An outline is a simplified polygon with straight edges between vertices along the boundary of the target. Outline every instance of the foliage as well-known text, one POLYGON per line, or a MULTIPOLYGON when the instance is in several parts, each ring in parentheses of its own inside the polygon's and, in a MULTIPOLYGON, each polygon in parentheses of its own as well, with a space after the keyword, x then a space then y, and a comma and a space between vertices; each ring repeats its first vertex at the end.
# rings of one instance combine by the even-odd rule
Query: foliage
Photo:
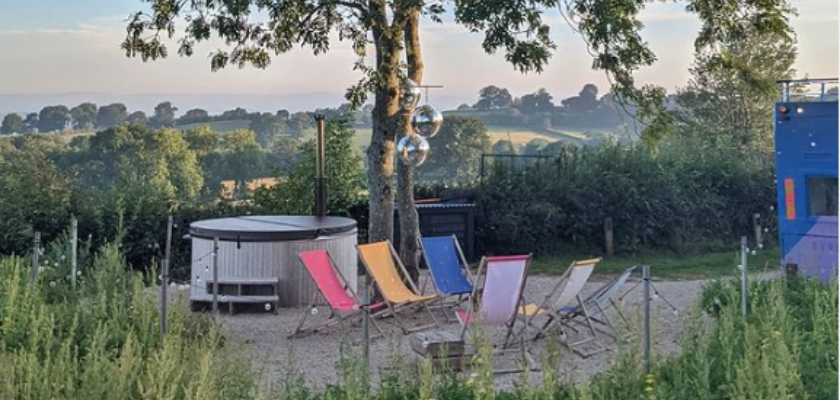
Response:
MULTIPOLYGON (((791 78, 794 73, 793 67, 797 52, 795 41, 790 37, 764 33, 753 28, 744 30, 742 35, 726 38, 721 46, 697 52, 692 70, 693 78, 687 87, 679 92, 678 101, 679 106, 673 113, 681 135, 689 135, 719 146, 732 146, 744 149, 754 149, 766 152, 772 152, 774 104, 778 96, 776 81, 791 78)), ((792 15, 793 11, 786 7, 783 15, 792 15)))
MULTIPOLYGON (((184 302, 177 302, 168 317, 168 330, 165 340, 159 334, 157 305, 153 291, 146 290, 142 275, 126 269, 117 244, 106 245, 89 263, 82 264, 77 289, 70 287, 66 263, 47 265, 34 285, 28 282, 29 266, 23 258, 7 257, 0 259, 0 361, 0 398, 20 400, 60 399, 202 399, 252 399, 255 386, 252 375, 244 372, 250 365, 245 356, 232 346, 226 346, 219 330, 206 317, 189 313, 184 302)), ((68 249, 64 242, 50 250, 49 256, 57 260, 67 254, 54 248, 68 249)))
POLYGON ((155 106, 153 116, 149 120, 150 125, 154 128, 158 128, 173 127, 175 124, 175 114, 178 109, 169 102, 162 102, 155 106))
POLYGON ((491 85, 481 89, 479 93, 479 100, 474 106, 475 109, 481 110, 502 109, 510 107, 513 103, 513 98, 507 89, 498 87, 493 85, 491 85))
POLYGON ((585 252, 601 248, 603 243, 604 221, 608 217, 613 219, 615 247, 620 253, 656 249, 680 252, 713 250, 732 243, 741 235, 751 231, 750 216, 759 212, 772 224, 774 216, 770 208, 775 205, 772 162, 765 156, 744 154, 735 150, 704 147, 695 143, 677 141, 665 145, 656 159, 641 145, 627 147, 610 143, 587 148, 561 147, 556 159, 523 162, 498 158, 491 165, 476 198, 482 218, 478 223, 481 244, 490 252, 531 252, 551 254, 570 251, 585 252))
POLYGON ((70 110, 65 106, 60 105, 56 106, 51 106, 45 107, 39 112, 38 127, 39 132, 43 132, 62 131, 68 126, 71 120, 70 110))
POLYGON ((105 129, 117 126, 125 121, 129 115, 126 106, 121 103, 113 103, 99 108, 97 114, 96 126, 101 129, 105 129))
POLYGON ((490 151, 490 138, 484 125, 479 119, 451 116, 444 119, 440 132, 429 141, 432 152, 424 164, 415 171, 417 181, 441 184, 468 184, 472 182, 478 177, 481 155, 490 151))
POLYGON ((63 227, 68 216, 72 184, 43 153, 23 151, 15 148, 0 150, 0 253, 7 254, 14 252, 23 253, 31 244, 31 234, 33 230, 45 232, 44 240, 50 240, 57 231, 63 227))
MULTIPOLYGON (((348 215, 348 211, 363 200, 364 183, 361 159, 353 148, 353 132, 346 119, 328 121, 326 132, 326 181, 328 197, 327 211, 333 215, 348 215)), ((280 182, 272 188, 258 188, 254 194, 254 204, 258 209, 274 214, 312 215, 314 205, 315 155, 315 144, 313 139, 302 144, 300 150, 304 155, 303 160, 295 166, 288 178, 279 177, 280 182)))
POLYGON ((14 113, 10 113, 5 115, 2 122, 2 126, 0 126, 0 134, 10 134, 22 132, 24 127, 24 122, 22 118, 19 114, 14 113))

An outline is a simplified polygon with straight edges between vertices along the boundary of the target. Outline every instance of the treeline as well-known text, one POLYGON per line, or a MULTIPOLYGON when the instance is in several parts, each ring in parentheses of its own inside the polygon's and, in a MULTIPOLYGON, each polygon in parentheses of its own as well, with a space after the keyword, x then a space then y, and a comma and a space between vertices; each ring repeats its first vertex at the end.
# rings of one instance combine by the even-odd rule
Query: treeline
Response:
POLYGON ((582 129, 593 129, 612 130, 620 126, 624 120, 621 113, 632 110, 625 110, 623 105, 618 104, 613 92, 600 96, 598 87, 593 84, 586 84, 577 95, 560 100, 559 104, 555 104, 554 96, 542 87, 535 92, 526 94, 520 97, 514 97, 507 89, 493 85, 480 89, 477 102, 473 104, 461 104, 454 113, 460 115, 478 118, 490 125, 515 126, 528 126, 538 129, 550 130, 555 127, 582 129))
POLYGON ((343 104, 336 108, 324 108, 311 111, 292 112, 282 109, 275 112, 252 112, 240 107, 225 111, 217 115, 211 115, 207 110, 199 108, 190 109, 179 116, 177 107, 170 102, 166 101, 158 104, 150 115, 140 110, 130 112, 124 103, 115 103, 99 106, 93 103, 86 102, 70 108, 64 105, 46 106, 39 112, 28 113, 24 116, 14 113, 5 115, 0 126, 0 134, 48 133, 53 132, 92 132, 104 130, 125 124, 144 125, 154 129, 177 127, 192 127, 196 124, 211 124, 215 122, 230 121, 240 122, 238 128, 245 128, 255 132, 260 143, 267 146, 277 138, 282 136, 297 138, 304 136, 307 130, 314 127, 313 114, 323 114, 328 118, 347 117, 353 126, 365 127, 371 125, 371 105, 367 105, 357 110, 351 110, 349 104, 343 104))

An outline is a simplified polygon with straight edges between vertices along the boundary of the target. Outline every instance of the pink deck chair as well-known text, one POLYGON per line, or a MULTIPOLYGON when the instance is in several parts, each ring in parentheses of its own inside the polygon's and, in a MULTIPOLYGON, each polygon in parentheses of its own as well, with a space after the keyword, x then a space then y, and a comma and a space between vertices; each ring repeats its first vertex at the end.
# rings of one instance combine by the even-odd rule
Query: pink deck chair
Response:
MULTIPOLYGON (((501 353, 507 352, 508 343, 514 333, 518 309, 524 305, 523 296, 531 255, 522 255, 487 257, 483 258, 479 266, 477 279, 481 279, 482 271, 486 272, 481 296, 477 312, 473 311, 478 285, 474 286, 468 310, 457 312, 456 316, 462 325, 461 337, 466 335, 471 325, 478 324, 484 327, 499 326, 506 328, 505 338, 501 353)), ((530 367, 533 368, 534 364, 526 349, 523 349, 530 367)), ((511 372, 518 372, 523 369, 497 370, 496 373, 511 372)))
MULTIPOLYGON (((300 253, 299 258, 315 283, 318 289, 313 296, 310 306, 305 309, 295 330, 289 337, 294 337, 305 331, 317 331, 317 325, 303 330, 304 324, 309 315, 314 314, 313 310, 317 310, 319 297, 323 297, 331 312, 328 320, 321 325, 328 326, 336 323, 344 325, 342 321, 362 315, 364 306, 355 292, 348 284, 346 279, 336 267, 326 250, 318 249, 300 253)), ((370 319, 378 333, 382 336, 382 331, 376 322, 372 318, 370 319)), ((371 305, 372 310, 382 305, 371 305)))

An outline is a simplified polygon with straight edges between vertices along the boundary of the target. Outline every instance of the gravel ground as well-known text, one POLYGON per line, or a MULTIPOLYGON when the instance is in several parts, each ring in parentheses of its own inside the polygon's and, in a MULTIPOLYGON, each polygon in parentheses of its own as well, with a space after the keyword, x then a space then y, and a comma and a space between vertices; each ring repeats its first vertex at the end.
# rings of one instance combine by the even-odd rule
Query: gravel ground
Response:
MULTIPOLYGON (((254 371, 260 375, 263 383, 269 385, 280 381, 291 365, 304 376, 312 386, 321 387, 339 380, 339 355, 342 342, 355 341, 361 338, 360 323, 342 330, 338 325, 300 338, 287 339, 287 335, 293 332, 304 308, 279 309, 276 315, 270 313, 223 315, 219 318, 234 341, 244 342, 251 349, 254 371)), ((653 285, 659 294, 652 303, 654 350, 658 355, 667 355, 679 350, 680 334, 705 281, 654 281, 653 285), (666 302, 673 304, 673 310, 666 302)), ((371 362, 374 382, 385 367, 389 367, 394 356, 401 356, 412 360, 418 358, 409 347, 409 337, 402 335, 391 319, 382 319, 380 324, 387 336, 371 342, 371 362)), ((561 356, 561 374, 566 381, 581 381, 609 367, 617 355, 617 344, 608 336, 599 333, 601 343, 611 350, 586 358, 564 351, 561 356)), ((641 331, 643 289, 641 284, 629 291, 640 281, 632 278, 627 284, 620 308, 634 330, 641 331)), ((543 276, 532 276, 528 279, 526 294, 530 301, 539 301, 556 283, 557 277, 543 276)), ((428 313, 410 312, 406 315, 409 327, 431 323, 428 313)), ((542 358, 548 338, 529 343, 529 351, 538 363, 542 358)), ((518 374, 498 375, 497 382, 499 388, 509 387, 523 378, 518 374)), ((497 367, 509 367, 518 364, 518 355, 509 354, 495 359, 497 367)), ((434 311, 442 325, 437 330, 460 332, 460 326, 451 318, 449 323, 444 323, 439 310, 434 311)), ((329 314, 324 307, 317 315, 310 315, 307 324, 324 320, 329 314)), ((587 284, 584 295, 602 285, 607 278, 600 277, 597 281, 587 284)), ((618 326, 622 321, 613 309, 606 312, 618 326)), ((501 329, 490 329, 497 343, 501 341, 501 329)), ((541 374, 533 372, 528 380, 538 381, 541 374)), ((582 337, 572 332, 571 340, 582 337)), ((592 346, 584 345, 581 349, 592 350, 592 346)), ((626 340, 640 340, 638 335, 626 340)))

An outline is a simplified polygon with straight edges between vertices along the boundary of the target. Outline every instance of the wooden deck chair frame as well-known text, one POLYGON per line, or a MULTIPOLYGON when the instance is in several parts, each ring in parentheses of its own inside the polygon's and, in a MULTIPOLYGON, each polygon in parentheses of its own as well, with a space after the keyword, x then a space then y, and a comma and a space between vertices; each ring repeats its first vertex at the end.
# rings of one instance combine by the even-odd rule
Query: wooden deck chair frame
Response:
MULTIPOLYGON (((438 300, 436 295, 428 300, 395 304, 388 300, 383 293, 383 300, 388 308, 374 314, 374 318, 388 315, 392 315, 396 323, 403 333, 407 334, 430 328, 439 326, 438 322, 429 308, 427 303, 438 300), (433 322, 430 324, 409 328, 407 328, 401 319, 399 312, 418 306, 422 308, 431 316, 433 322)), ((398 268, 398 274, 401 273, 403 279, 408 285, 409 289, 418 295, 422 295, 417 286, 409 274, 390 241, 385 241, 389 250, 390 255, 395 264, 398 268)), ((359 251, 359 257, 365 267, 367 273, 380 292, 384 290, 371 272, 371 268, 367 261, 361 254, 360 247, 363 245, 357 245, 357 251, 359 251)))
MULTIPOLYGON (((502 350, 494 350, 494 354, 502 355, 514 352, 523 353, 528 365, 527 371, 538 371, 536 363, 529 353, 525 338, 527 335, 527 324, 519 334, 515 334, 515 326, 518 319, 519 321, 518 313, 514 312, 513 318, 505 324, 505 338, 502 344, 502 350), (519 342, 522 348, 513 348, 507 344, 517 342, 511 339, 520 338, 519 342)), ((473 290, 470 296, 466 314, 471 320, 462 324, 462 328, 460 336, 463 340, 469 332, 470 325, 476 323, 480 324, 480 320, 473 321, 474 311, 477 305, 481 311, 480 303, 478 304, 481 300, 477 298, 482 274, 486 272, 487 262, 487 257, 482 257, 476 275, 474 275, 473 290)), ((528 254, 528 258, 523 272, 524 276, 522 283, 519 289, 519 297, 518 302, 520 307, 525 305, 524 291, 532 258, 532 254, 528 254)), ((494 369, 494 374, 516 373, 526 371, 526 368, 513 368, 509 369, 494 369)), ((481 288, 483 298, 483 284, 481 288)))
MULTIPOLYGON (((335 310, 322 293, 316 282, 316 290, 309 305, 304 309, 294 332, 286 337, 289 339, 300 337, 304 334, 317 332, 321 328, 325 328, 337 324, 341 326, 342 330, 345 329, 344 321, 358 317, 365 318, 365 312, 364 307, 370 307, 362 303, 361 299, 338 268, 335 268, 336 264, 329 252, 325 252, 328 258, 331 267, 333 271, 340 280, 344 288, 357 302, 362 308, 348 312, 335 310), (317 309, 318 305, 326 305, 330 310, 330 315, 327 320, 320 324, 304 329, 304 325, 313 309, 317 309), (319 298, 323 299, 324 303, 319 303, 319 298)), ((379 334, 371 339, 384 336, 382 329, 375 320, 372 315, 367 315, 370 321, 379 334)), ((308 268, 304 265, 303 267, 314 281, 308 268)), ((298 257, 302 263, 305 263, 299 253, 298 257)))
POLYGON ((569 320, 557 311, 555 304, 560 294, 564 291, 575 268, 585 265, 596 264, 600 262, 601 258, 577 260, 572 262, 553 288, 545 297, 543 301, 532 315, 525 315, 525 327, 530 326, 536 328, 535 340, 548 335, 548 331, 556 327, 559 330, 565 346, 584 359, 608 350, 598 339, 598 332, 593 323, 586 305, 579 292, 574 295, 575 299, 584 319, 585 325, 591 336, 574 342, 570 341, 566 327, 577 332, 581 332, 571 325, 569 320), (594 351, 584 352, 578 347, 587 343, 594 343, 597 347, 594 351), (534 326, 534 320, 541 315, 547 316, 548 320, 540 327, 534 326))
MULTIPOLYGON (((420 289, 423 294, 430 279, 439 298, 438 305, 442 311, 446 322, 450 322, 447 311, 459 306, 470 298, 469 296, 458 295, 458 297, 454 302, 447 304, 445 298, 453 295, 442 293, 438 289, 434 277, 434 271, 429 265, 428 257, 424 246, 422 240, 418 240, 421 249, 421 253, 429 271, 428 276, 424 277, 420 289)), ((467 273, 466 280, 475 287, 477 283, 461 248, 457 238, 455 234, 451 235, 462 268, 466 270, 467 273)))

